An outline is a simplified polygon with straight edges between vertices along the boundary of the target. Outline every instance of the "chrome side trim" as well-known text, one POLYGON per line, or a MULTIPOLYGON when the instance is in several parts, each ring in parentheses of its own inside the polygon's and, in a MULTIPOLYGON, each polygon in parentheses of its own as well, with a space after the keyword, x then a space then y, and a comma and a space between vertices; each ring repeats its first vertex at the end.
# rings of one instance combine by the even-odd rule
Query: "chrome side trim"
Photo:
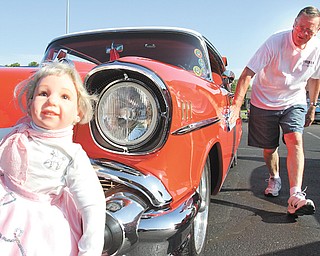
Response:
POLYGON ((188 101, 181 101, 181 120, 183 121, 187 121, 191 119, 192 119, 192 102, 188 101))
POLYGON ((220 118, 216 117, 214 117, 212 118, 198 122, 193 123, 185 126, 171 133, 173 135, 183 135, 194 131, 208 126, 216 123, 220 121, 220 118))
POLYGON ((145 175, 132 168, 115 162, 111 162, 103 160, 91 159, 91 163, 96 171, 97 171, 98 175, 124 185, 138 191, 148 198, 151 204, 156 207, 160 207, 164 206, 168 204, 172 201, 172 197, 166 189, 160 180, 151 174, 145 175))

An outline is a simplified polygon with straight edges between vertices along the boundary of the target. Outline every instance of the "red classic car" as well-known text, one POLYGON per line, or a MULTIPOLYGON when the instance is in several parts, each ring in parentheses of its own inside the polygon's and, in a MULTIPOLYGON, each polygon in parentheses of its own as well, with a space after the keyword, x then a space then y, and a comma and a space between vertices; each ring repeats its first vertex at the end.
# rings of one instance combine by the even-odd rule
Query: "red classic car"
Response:
MULTIPOLYGON (((210 196, 218 193, 230 168, 236 164, 237 151, 242 133, 241 118, 234 124, 229 124, 230 105, 233 95, 230 89, 234 74, 226 69, 227 61, 206 38, 194 31, 177 28, 147 28, 126 28, 91 31, 64 35, 51 41, 46 50, 41 65, 51 61, 65 61, 75 66, 83 78, 87 89, 99 96, 94 118, 89 125, 79 125, 75 127, 74 140, 82 145, 90 157, 104 189, 106 200, 105 253, 112 255, 202 255, 206 241, 210 196)), ((0 108, 1 119, 0 128, 12 127, 22 114, 13 100, 13 90, 16 84, 30 76, 37 68, 0 68, 1 93, 0 108)))

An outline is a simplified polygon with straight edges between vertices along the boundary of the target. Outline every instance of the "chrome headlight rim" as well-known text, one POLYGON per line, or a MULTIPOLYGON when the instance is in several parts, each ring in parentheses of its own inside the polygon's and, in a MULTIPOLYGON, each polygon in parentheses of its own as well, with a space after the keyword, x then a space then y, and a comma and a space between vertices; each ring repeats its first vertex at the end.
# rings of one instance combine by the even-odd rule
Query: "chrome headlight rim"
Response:
POLYGON ((95 116, 89 123, 89 127, 92 138, 96 146, 106 151, 117 154, 132 155, 143 155, 152 153, 160 149, 165 143, 168 138, 171 124, 172 108, 172 101, 170 93, 164 81, 152 70, 144 66, 133 63, 119 61, 115 61, 102 64, 96 67, 89 72, 84 80, 85 86, 90 94, 100 94, 104 88, 111 84, 115 81, 123 79, 134 79, 142 82, 147 85, 148 89, 153 92, 159 104, 159 113, 160 117, 159 124, 155 133, 149 140, 134 148, 125 148, 112 145, 102 137, 97 127, 95 116))

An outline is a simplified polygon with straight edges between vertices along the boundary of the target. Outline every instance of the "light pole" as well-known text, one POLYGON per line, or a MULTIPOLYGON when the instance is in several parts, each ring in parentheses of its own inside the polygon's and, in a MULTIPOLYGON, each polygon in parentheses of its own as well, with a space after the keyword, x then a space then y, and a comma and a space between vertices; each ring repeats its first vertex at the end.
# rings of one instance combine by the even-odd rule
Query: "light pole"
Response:
POLYGON ((70 6, 69 0, 66 0, 66 34, 70 33, 69 32, 69 20, 70 6))

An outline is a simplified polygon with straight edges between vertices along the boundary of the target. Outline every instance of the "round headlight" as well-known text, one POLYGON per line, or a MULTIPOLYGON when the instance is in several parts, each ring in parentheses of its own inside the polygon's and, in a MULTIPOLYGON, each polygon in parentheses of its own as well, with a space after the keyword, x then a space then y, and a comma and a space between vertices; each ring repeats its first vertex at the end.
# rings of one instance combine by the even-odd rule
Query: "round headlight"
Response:
POLYGON ((142 85, 131 81, 121 81, 106 88, 101 94, 101 96, 97 106, 97 123, 99 128, 102 133, 103 137, 113 144, 119 146, 132 146, 140 143, 147 139, 156 129, 158 121, 158 106, 154 96, 142 85))

